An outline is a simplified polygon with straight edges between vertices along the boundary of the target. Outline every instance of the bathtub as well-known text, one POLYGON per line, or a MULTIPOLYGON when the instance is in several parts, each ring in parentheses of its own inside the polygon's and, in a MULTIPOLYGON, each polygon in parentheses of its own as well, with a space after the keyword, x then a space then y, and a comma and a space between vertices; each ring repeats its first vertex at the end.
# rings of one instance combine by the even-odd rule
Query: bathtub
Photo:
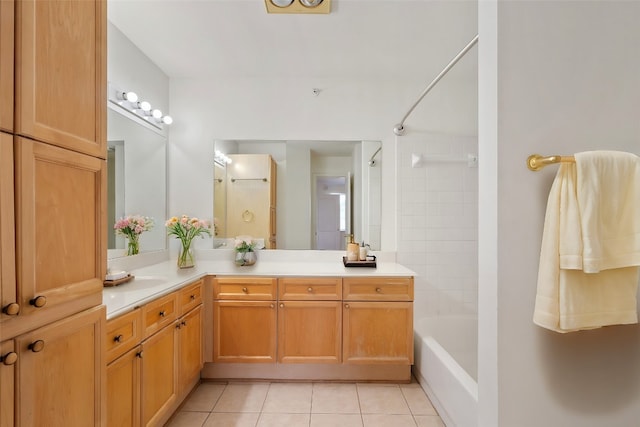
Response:
POLYGON ((477 421, 477 360, 477 318, 469 316, 444 316, 438 317, 419 319, 414 323, 415 357, 414 374, 436 409, 447 427, 477 427, 477 421))

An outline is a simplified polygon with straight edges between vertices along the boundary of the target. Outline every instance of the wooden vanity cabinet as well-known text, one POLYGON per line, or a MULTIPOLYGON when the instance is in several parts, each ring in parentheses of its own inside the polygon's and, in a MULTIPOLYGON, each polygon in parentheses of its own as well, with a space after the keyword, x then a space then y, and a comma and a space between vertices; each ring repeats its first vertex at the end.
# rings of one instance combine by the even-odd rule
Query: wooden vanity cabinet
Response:
POLYGON ((105 308, 100 306, 50 324, 22 335, 15 339, 15 345, 18 358, 16 381, 17 394, 16 401, 17 414, 16 425, 33 426, 55 425, 59 426, 80 427, 103 425, 104 419, 105 351, 104 344, 105 308))
POLYGON ((277 315, 276 300, 277 278, 253 277, 220 277, 213 280, 214 297, 213 308, 213 363, 230 362, 259 363, 276 363, 276 335, 277 315))
POLYGON ((342 278, 323 278, 301 277, 299 278, 280 278, 278 285, 279 300, 278 309, 278 363, 340 363, 342 357, 341 353, 342 345, 342 278))
POLYGON ((15 425, 14 420, 15 389, 15 372, 18 356, 15 349, 13 340, 9 340, 0 343, 0 427, 12 427, 15 425))
POLYGON ((107 426, 156 426, 165 423, 199 380, 203 362, 202 279, 182 289, 154 300, 133 311, 109 320, 107 324, 107 353, 108 357, 107 378, 107 426))
POLYGON ((343 362, 347 364, 399 364, 409 365, 413 364, 413 278, 379 277, 350 277, 343 279, 343 362))

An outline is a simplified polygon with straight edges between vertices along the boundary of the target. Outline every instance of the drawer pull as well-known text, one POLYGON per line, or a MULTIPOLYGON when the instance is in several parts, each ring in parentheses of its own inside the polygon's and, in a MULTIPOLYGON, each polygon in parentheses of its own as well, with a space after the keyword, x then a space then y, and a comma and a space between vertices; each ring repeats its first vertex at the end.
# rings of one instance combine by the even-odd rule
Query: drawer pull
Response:
POLYGON ((275 306, 275 304, 271 303, 270 306, 270 308, 274 308, 275 306))
POLYGON ((382 289, 378 287, 379 288, 377 288, 374 290, 378 293, 381 293, 382 291, 382 289))
POLYGON ((165 317, 165 313, 166 314, 164 310, 163 310, 159 312, 159 316, 161 317, 165 317))
POLYGON ((190 294, 190 300, 193 301, 197 298, 196 297, 193 293, 191 296, 190 294))
POLYGON ((123 335, 121 334, 118 335, 113 338, 114 343, 115 342, 120 343, 122 342, 123 335))
POLYGON ((18 358, 17 353, 13 352, 9 352, 3 356, 0 356, 0 361, 5 365, 11 365, 15 364, 18 358))
POLYGON ((16 315, 20 312, 20 308, 19 304, 15 303, 10 303, 4 307, 2 311, 6 314, 9 315, 16 315))
POLYGON ((248 289, 245 287, 243 287, 242 290, 242 292, 247 293, 248 293, 248 289))
POLYGON ((138 358, 142 358, 143 356, 143 351, 140 351, 136 353, 136 357, 138 358))
POLYGON ((280 305, 280 308, 284 308, 284 304, 282 302, 280 305))
POLYGON ((307 292, 309 293, 313 292, 313 288, 312 287, 308 287, 307 292))
POLYGON ((35 297, 29 301, 29 304, 35 306, 33 307, 39 308, 45 306, 47 300, 45 296, 39 296, 35 297))
POLYGON ((349 304, 346 304, 344 305, 345 309, 349 309, 349 307, 350 309, 349 304))
POLYGON ((44 348, 44 341, 42 340, 37 340, 30 344, 29 343, 28 349, 32 351, 33 352, 39 352, 43 350, 44 348))

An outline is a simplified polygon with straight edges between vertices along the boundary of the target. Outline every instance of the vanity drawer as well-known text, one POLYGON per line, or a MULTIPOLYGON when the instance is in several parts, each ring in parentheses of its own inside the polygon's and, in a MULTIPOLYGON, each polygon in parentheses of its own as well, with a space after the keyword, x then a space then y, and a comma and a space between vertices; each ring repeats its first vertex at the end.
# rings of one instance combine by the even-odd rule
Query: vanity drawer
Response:
POLYGON ((178 292, 179 308, 179 316, 183 315, 202 303, 203 280, 202 279, 192 284, 187 286, 178 292))
POLYGON ((220 277, 214 279, 213 283, 214 295, 214 299, 219 300, 275 300, 277 287, 277 278, 255 277, 220 277))
POLYGON ((407 277, 350 277, 343 279, 343 293, 345 301, 413 301, 413 278, 407 277))
POLYGON ((106 330, 106 351, 107 363, 109 363, 139 344, 142 339, 142 313, 141 309, 136 309, 130 312, 107 321, 106 330))
POLYGON ((295 278, 283 278, 279 279, 279 283, 278 292, 280 300, 322 300, 329 301, 342 299, 342 279, 338 278, 304 277, 299 277, 295 278))
POLYGON ((155 300, 142 306, 142 311, 144 335, 145 339, 150 336, 168 324, 174 321, 177 317, 177 291, 155 300))

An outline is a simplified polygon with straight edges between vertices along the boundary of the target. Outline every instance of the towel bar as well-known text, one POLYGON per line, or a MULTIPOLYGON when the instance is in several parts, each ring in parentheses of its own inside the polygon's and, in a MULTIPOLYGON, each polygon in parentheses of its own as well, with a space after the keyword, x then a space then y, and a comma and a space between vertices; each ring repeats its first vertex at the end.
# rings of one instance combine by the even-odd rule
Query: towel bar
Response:
POLYGON ((572 156, 561 156, 557 155, 545 157, 537 154, 531 154, 527 159, 527 167, 533 171, 537 171, 543 168, 548 165, 563 162, 568 162, 575 163, 575 158, 572 156))

